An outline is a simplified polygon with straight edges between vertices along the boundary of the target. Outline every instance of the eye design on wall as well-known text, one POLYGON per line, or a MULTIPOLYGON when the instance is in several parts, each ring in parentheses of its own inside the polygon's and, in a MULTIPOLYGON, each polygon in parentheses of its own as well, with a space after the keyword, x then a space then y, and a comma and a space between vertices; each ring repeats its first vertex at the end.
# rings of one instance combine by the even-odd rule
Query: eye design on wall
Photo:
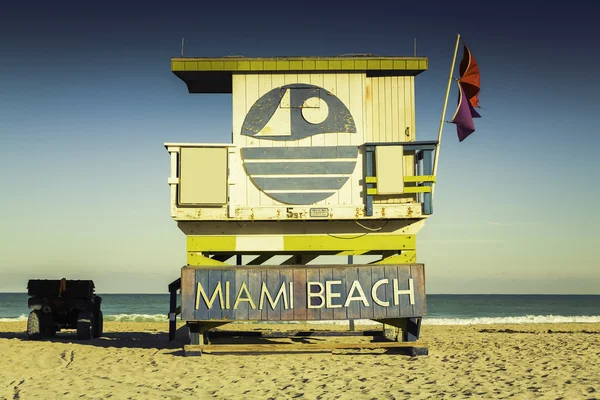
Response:
MULTIPOLYGON (((256 187, 268 196, 282 203, 298 205, 310 205, 326 199, 336 193, 348 180, 355 168, 358 155, 358 146, 297 146, 249 147, 240 149, 246 172, 256 187)), ((320 134, 357 133, 356 126, 350 111, 335 95, 324 89, 317 86, 304 84, 292 84, 273 89, 257 100, 246 115, 241 134, 263 140, 284 141, 296 141, 320 134)))
POLYGON ((241 134, 243 135, 274 140, 298 140, 318 134, 329 133, 356 133, 356 128, 354 120, 349 110, 335 95, 323 88, 314 85, 300 84, 290 84, 271 90, 257 100, 246 115, 242 128, 241 134))

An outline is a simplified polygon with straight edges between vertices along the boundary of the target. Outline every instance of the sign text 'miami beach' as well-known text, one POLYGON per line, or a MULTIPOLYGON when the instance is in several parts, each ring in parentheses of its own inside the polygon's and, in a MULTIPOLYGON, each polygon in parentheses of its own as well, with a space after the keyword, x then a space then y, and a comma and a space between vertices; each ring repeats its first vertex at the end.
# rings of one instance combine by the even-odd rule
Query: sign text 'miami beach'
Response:
POLYGON ((337 266, 312 268, 308 266, 286 267, 239 267, 222 269, 214 267, 208 268, 184 267, 182 277, 182 285, 189 288, 182 300, 182 314, 186 320, 233 320, 238 319, 261 320, 291 320, 301 317, 309 319, 386 318, 422 315, 425 311, 425 295, 423 265, 389 265, 337 266))

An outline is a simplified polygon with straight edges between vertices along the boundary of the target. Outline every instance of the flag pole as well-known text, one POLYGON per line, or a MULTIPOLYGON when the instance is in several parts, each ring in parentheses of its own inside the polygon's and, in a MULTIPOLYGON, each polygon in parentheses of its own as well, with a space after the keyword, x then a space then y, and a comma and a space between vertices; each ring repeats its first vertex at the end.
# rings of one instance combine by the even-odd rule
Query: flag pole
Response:
MULTIPOLYGON (((436 176, 437 174, 437 169, 443 129, 444 124, 445 120, 445 116, 452 80, 460 39, 460 33, 457 36, 454 54, 452 61, 450 72, 448 80, 448 84, 441 118, 440 123, 438 135, 438 143, 436 147, 433 164, 433 175, 436 176)), ((435 181, 432 185, 432 200, 434 196, 435 181)))

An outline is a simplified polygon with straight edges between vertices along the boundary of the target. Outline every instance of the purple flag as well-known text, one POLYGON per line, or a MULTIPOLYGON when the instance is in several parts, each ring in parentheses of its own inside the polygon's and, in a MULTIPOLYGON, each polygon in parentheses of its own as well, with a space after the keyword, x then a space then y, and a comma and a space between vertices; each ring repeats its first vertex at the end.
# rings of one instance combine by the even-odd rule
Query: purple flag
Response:
POLYGON ((475 129, 473 118, 479 118, 480 116, 475 110, 466 96, 460 82, 457 82, 459 88, 458 107, 451 121, 449 122, 456 124, 459 141, 461 142, 472 133, 476 130, 475 129))

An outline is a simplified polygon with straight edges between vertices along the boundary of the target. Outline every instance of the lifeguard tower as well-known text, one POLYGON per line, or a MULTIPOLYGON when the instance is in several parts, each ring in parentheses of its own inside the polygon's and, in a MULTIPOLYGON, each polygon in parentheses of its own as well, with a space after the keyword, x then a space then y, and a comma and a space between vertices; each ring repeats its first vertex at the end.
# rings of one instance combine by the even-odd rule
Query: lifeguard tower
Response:
POLYGON ((190 327, 192 345, 206 346, 206 331, 232 321, 304 321, 369 319, 402 329, 397 343, 409 343, 418 340, 421 320, 426 313, 424 264, 417 263, 416 235, 432 212, 433 155, 438 141, 416 141, 414 77, 427 69, 428 61, 425 57, 383 57, 368 55, 324 57, 224 58, 172 58, 172 72, 185 83, 190 94, 230 93, 232 97, 232 133, 222 132, 224 143, 164 143, 170 155, 170 214, 187 239, 187 264, 181 269, 181 278, 171 284, 171 338, 174 334, 176 314, 190 327), (338 265, 320 263, 321 256, 344 256, 338 265), (353 264, 352 256, 377 256, 374 262, 353 264), (181 291, 181 307, 177 307, 177 290, 181 291))

